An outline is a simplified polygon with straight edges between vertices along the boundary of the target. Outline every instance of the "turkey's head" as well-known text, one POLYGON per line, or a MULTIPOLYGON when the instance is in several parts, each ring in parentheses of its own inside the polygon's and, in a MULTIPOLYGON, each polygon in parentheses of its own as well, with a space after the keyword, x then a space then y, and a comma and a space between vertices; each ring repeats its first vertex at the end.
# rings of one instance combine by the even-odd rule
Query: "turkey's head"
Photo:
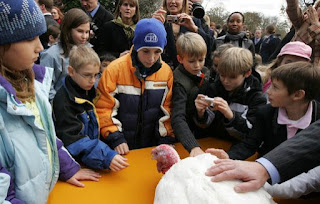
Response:
POLYGON ((164 175, 171 167, 171 166, 181 160, 178 154, 174 148, 172 146, 164 144, 162 144, 156 147, 157 148, 152 149, 151 153, 152 155, 152 159, 158 160, 157 161, 157 168, 158 172, 162 172, 164 175))

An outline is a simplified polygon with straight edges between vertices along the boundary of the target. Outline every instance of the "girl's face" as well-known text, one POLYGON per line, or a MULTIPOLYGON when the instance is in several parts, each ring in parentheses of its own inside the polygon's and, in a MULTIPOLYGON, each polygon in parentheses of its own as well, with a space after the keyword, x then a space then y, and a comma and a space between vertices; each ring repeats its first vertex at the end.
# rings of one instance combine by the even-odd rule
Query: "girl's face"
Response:
POLYGON ((144 67, 149 68, 158 60, 161 54, 161 50, 157 48, 143 48, 138 51, 138 57, 140 61, 144 66, 144 67))
POLYGON ((56 9, 52 9, 51 12, 51 13, 53 17, 53 19, 58 20, 59 18, 59 17, 58 13, 56 9))
POLYGON ((183 6, 183 4, 184 0, 166 0, 167 8, 167 9, 169 13, 169 14, 174 15, 181 13, 183 6))
POLYGON ((294 62, 303 61, 309 61, 305 58, 303 58, 298 56, 288 55, 284 55, 284 57, 281 62, 280 65, 282 65, 294 62))
POLYGON ((89 21, 88 23, 82 24, 79 26, 71 30, 71 34, 73 41, 75 45, 85 44, 89 38, 90 26, 89 21))
POLYGON ((4 46, 0 46, 0 56, 2 56, 3 64, 3 65, 9 69, 13 70, 20 71, 28 69, 31 69, 34 63, 37 59, 39 56, 39 54, 43 49, 42 45, 39 39, 39 36, 36 37, 31 39, 19 42, 13 43, 10 45, 8 50, 4 50, 4 46))
POLYGON ((227 24, 228 26, 228 31, 233 34, 237 34, 241 32, 243 27, 243 19, 241 15, 242 14, 236 13, 235 13, 231 15, 227 24))
POLYGON ((292 101, 287 89, 287 88, 283 83, 281 80, 273 79, 270 87, 267 91, 268 97, 270 102, 273 107, 285 107, 288 105, 292 104, 292 101))
POLYGON ((136 11, 136 6, 133 4, 134 3, 127 0, 124 0, 122 4, 119 9, 120 10, 121 18, 133 19, 131 18, 135 15, 136 11))

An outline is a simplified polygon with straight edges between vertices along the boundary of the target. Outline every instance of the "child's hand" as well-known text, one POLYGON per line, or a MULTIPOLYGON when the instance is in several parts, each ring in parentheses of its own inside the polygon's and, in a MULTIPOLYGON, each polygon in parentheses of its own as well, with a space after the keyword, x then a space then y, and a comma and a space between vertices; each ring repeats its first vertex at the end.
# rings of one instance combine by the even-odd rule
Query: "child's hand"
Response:
POLYGON ((69 179, 66 182, 70 184, 74 185, 78 187, 84 187, 85 185, 79 181, 83 180, 98 181, 101 176, 100 174, 90 169, 88 169, 84 168, 86 169, 81 169, 69 179))
POLYGON ((127 160, 127 158, 123 157, 120 155, 116 155, 112 160, 109 168, 113 171, 116 172, 121 170, 129 166, 130 165, 126 162, 127 160))
POLYGON ((198 94, 197 98, 195 100, 195 104, 197 112, 199 118, 202 118, 204 114, 205 110, 210 104, 209 104, 205 101, 202 99, 205 98, 205 95, 201 94, 198 94))
POLYGON ((225 117, 226 118, 229 120, 231 120, 233 117, 233 113, 228 104, 223 98, 219 97, 215 97, 214 100, 215 105, 213 109, 216 110, 220 111, 225 117))
POLYGON ((119 154, 124 155, 129 153, 129 149, 127 143, 123 143, 119 145, 116 147, 115 148, 115 152, 116 150, 119 154))
POLYGON ((194 157, 204 153, 204 152, 200 147, 196 147, 192 149, 190 153, 190 157, 194 157))
POLYGON ((214 155, 220 159, 229 159, 229 157, 227 153, 222 149, 208 148, 210 149, 208 149, 204 152, 209 153, 213 155, 214 155))
POLYGON ((164 23, 166 19, 165 18, 165 14, 167 13, 161 6, 161 8, 153 13, 152 18, 154 18, 162 22, 163 23, 164 23))

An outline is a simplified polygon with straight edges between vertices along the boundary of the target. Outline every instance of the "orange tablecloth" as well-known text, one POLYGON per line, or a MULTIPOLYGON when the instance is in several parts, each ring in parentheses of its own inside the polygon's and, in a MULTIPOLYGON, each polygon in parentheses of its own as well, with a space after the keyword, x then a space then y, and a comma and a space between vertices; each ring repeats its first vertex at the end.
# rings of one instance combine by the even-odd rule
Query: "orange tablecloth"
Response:
MULTIPOLYGON (((137 150, 133 150, 126 156, 130 165, 129 167, 119 172, 105 171, 100 171, 102 177, 99 182, 83 181, 85 188, 79 188, 66 183, 58 181, 58 182, 49 196, 48 204, 59 204, 66 203, 70 204, 91 203, 125 204, 152 204, 153 202, 155 189, 163 174, 158 173, 156 167, 156 161, 151 159, 151 151, 152 147, 146 148, 137 150)), ((221 148, 227 150, 231 145, 229 142, 214 138, 206 138, 198 140, 204 150, 210 147, 221 148)), ((186 158, 189 154, 180 144, 176 144, 176 148, 181 158, 186 158)), ((276 200, 280 203, 295 203, 293 204, 304 203, 311 203, 310 200, 307 202, 304 200, 276 200)))

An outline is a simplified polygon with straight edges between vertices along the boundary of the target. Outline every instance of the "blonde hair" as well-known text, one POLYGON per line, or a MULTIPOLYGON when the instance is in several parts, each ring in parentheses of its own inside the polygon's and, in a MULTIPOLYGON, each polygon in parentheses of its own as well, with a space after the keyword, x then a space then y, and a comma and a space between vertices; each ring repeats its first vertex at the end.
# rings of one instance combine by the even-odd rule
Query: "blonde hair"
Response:
MULTIPOLYGON (((181 9, 180 13, 184 13, 189 14, 188 0, 183 0, 182 11, 181 9)), ((170 14, 167 8, 167 0, 163 0, 163 6, 162 4, 163 9, 168 13, 166 14, 170 14)))
MULTIPOLYGON (((30 101, 30 102, 35 100, 34 78, 34 73, 32 68, 20 71, 21 70, 12 70, 8 68, 3 65, 3 56, 0 56, 0 73, 12 86, 15 90, 17 99, 18 99, 23 103, 30 101)), ((0 46, 0 49, 3 49, 3 52, 0 52, 1 53, 3 53, 10 48, 10 44, 6 45, 0 46)))
POLYGON ((186 32, 188 33, 182 34, 180 35, 177 40, 176 44, 177 54, 182 57, 184 56, 195 57, 200 57, 205 56, 207 51, 207 47, 205 42, 202 37, 198 34, 190 32, 186 32))
POLYGON ((242 75, 250 71, 253 65, 253 57, 250 51, 246 49, 237 47, 231 47, 224 51, 220 59, 220 61, 217 68, 217 73, 218 71, 220 75, 221 74, 229 76, 235 76, 240 74, 242 75))
POLYGON ((98 56, 95 51, 91 48, 85 45, 80 45, 78 46, 74 46, 71 51, 70 53, 69 64, 71 67, 77 71, 82 67, 89 64, 100 67, 100 60, 98 56))

